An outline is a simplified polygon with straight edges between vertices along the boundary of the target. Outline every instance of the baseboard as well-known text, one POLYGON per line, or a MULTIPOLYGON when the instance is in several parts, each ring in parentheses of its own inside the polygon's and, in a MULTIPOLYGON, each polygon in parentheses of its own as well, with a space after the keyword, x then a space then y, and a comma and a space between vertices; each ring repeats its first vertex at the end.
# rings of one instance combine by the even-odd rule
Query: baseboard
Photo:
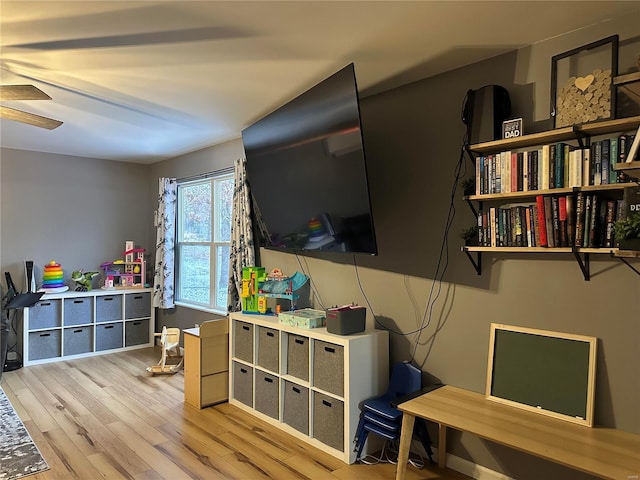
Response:
MULTIPOLYGON (((446 466, 451 469, 475 479, 476 480, 516 480, 511 477, 483 466, 474 463, 470 461, 454 455, 448 452, 446 466)), ((438 454, 438 448, 431 447, 434 453, 434 461, 437 462, 438 454)))

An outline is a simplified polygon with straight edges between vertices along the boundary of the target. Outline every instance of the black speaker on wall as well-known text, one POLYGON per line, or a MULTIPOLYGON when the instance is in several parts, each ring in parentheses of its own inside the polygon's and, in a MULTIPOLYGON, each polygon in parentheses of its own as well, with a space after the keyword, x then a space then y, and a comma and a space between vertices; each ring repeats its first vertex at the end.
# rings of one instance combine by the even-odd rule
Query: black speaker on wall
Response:
POLYGON ((510 117, 511 113, 511 104, 508 91, 504 87, 497 85, 488 85, 475 90, 468 90, 464 103, 462 115, 462 121, 467 126, 468 138, 469 144, 476 144, 500 139, 502 135, 502 122, 510 117))

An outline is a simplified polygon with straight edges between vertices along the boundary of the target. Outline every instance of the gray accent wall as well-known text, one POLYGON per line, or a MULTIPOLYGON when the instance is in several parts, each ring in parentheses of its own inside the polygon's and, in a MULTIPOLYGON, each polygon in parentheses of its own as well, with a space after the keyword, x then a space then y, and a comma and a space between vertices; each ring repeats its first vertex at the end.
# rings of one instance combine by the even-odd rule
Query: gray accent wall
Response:
MULTIPOLYGON (((150 216, 148 166, 129 163, 2 148, 1 193, 1 228, 2 236, 0 258, 4 286, 4 271, 9 271, 18 289, 25 287, 24 260, 33 260, 36 281, 40 284, 44 265, 53 260, 60 263, 63 269, 65 282, 73 289, 75 284, 69 280, 73 270, 99 271, 101 263, 122 258, 126 240, 131 240, 149 252, 148 225, 153 220, 150 216)), ((93 285, 99 287, 97 278, 93 285)))
MULTIPOLYGON (((617 33, 621 40, 620 71, 630 68, 640 52, 637 30, 639 15, 616 21, 609 21, 447 73, 362 99, 362 117, 379 256, 334 257, 298 256, 267 250, 261 251, 262 265, 268 269, 278 267, 290 275, 299 269, 311 277, 309 302, 318 309, 354 302, 367 307, 367 326, 390 329, 391 362, 411 359, 424 373, 425 382, 440 382, 484 393, 491 322, 598 337, 595 423, 640 434, 640 374, 640 276, 623 263, 606 255, 591 255, 591 281, 584 281, 577 263, 570 254, 484 254, 481 277, 461 251, 460 231, 476 221, 462 198, 462 192, 451 193, 465 129, 459 117, 466 91, 494 83, 505 86, 511 94, 514 118, 523 116, 525 133, 548 129, 551 56, 617 33), (456 210, 445 248, 442 243, 450 205, 456 210)), ((152 222, 160 176, 188 177, 228 167, 244 152, 239 137, 222 144, 148 166, 2 149, 1 167, 1 266, 22 283, 21 261, 30 256, 39 266, 52 259, 60 261, 65 269, 95 268, 98 264, 119 254, 123 241, 131 238, 153 252, 156 234, 152 222)), ((520 480, 559 479, 588 479, 592 477, 465 434, 450 433, 447 449, 460 457, 520 480)), ((163 325, 187 328, 214 316, 209 313, 180 307, 158 313, 157 330, 163 325)), ((438 441, 434 426, 430 425, 433 441, 438 441)), ((472 163, 467 161, 467 176, 472 175, 472 163)))

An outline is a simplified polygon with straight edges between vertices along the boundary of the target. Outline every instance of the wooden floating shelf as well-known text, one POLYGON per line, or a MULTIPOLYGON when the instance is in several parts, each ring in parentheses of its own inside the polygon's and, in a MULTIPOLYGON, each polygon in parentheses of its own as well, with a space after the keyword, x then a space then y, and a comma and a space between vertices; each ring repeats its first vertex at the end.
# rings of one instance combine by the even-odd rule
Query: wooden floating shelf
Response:
MULTIPOLYGON (((635 182, 629 182, 625 183, 613 184, 593 185, 578 187, 559 188, 542 190, 519 191, 517 192, 490 194, 473 195, 465 196, 463 199, 473 201, 500 200, 514 198, 532 198, 539 195, 556 195, 582 192, 595 191, 622 190, 625 188, 638 186, 635 182)), ((640 169, 640 162, 630 162, 633 164, 637 164, 640 169)))
POLYGON ((499 247, 477 246, 463 246, 461 250, 469 252, 490 252, 513 253, 583 253, 606 254, 610 254, 615 255, 619 250, 616 248, 603 247, 605 248, 579 248, 575 249, 571 247, 499 247))
POLYGON ((636 116, 626 118, 602 121, 596 123, 571 126, 522 136, 510 139, 502 139, 470 145, 469 150, 478 153, 492 152, 502 149, 513 149, 532 146, 540 144, 548 144, 577 138, 581 136, 591 136, 602 135, 615 132, 637 129, 640 124, 640 116, 636 116))

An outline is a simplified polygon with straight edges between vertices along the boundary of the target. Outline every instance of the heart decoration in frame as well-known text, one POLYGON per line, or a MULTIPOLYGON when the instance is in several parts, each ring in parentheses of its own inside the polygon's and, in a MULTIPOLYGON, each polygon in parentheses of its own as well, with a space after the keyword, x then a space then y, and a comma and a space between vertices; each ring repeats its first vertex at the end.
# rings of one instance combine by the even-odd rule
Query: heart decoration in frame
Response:
POLYGON ((570 126, 613 118, 615 111, 616 92, 612 85, 613 78, 617 73, 618 49, 618 36, 614 35, 593 43, 588 44, 552 57, 551 87, 552 115, 555 128, 570 126))

